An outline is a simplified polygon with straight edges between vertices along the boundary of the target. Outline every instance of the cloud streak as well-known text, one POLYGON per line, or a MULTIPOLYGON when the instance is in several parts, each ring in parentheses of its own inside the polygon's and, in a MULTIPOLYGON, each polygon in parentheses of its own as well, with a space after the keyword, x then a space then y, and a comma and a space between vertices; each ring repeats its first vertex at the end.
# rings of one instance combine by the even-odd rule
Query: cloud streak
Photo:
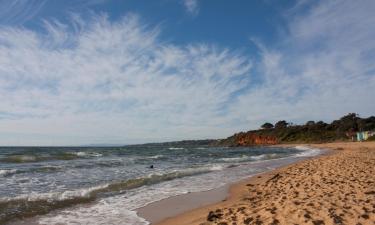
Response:
POLYGON ((369 116, 375 112, 373 101, 375 94, 375 31, 370 28, 375 22, 373 1, 365 1, 359 5, 350 1, 323 1, 306 10, 287 13, 288 33, 280 38, 277 49, 266 46, 260 41, 253 41, 258 47, 260 60, 251 61, 252 56, 218 46, 208 44, 178 45, 162 41, 159 27, 151 27, 141 21, 138 16, 130 14, 118 21, 109 21, 106 15, 94 15, 90 20, 84 20, 74 14, 70 24, 48 20, 44 22, 45 31, 41 33, 24 28, 1 27, 0 35, 0 145, 50 145, 104 143, 134 143, 199 138, 220 138, 241 130, 255 128, 267 121, 274 122, 285 119, 295 123, 313 119, 331 120, 349 112, 357 112, 364 116, 369 116))
POLYGON ((45 35, 25 29, 8 28, 0 30, 0 86, 1 106, 3 110, 2 131, 16 131, 21 127, 27 127, 40 133, 53 133, 57 135, 67 133, 80 135, 93 132, 96 137, 118 136, 117 141, 125 142, 129 140, 146 137, 150 139, 178 137, 183 139, 187 133, 195 132, 194 137, 200 137, 202 127, 215 126, 222 122, 221 109, 229 104, 231 95, 240 89, 248 82, 251 65, 246 58, 235 52, 213 46, 203 45, 175 46, 158 40, 159 29, 150 28, 139 22, 138 16, 130 15, 115 23, 110 23, 104 14, 85 24, 77 16, 70 26, 78 29, 70 29, 66 24, 45 22, 45 35))
POLYGON ((7 25, 18 25, 22 24, 36 16, 44 6, 46 4, 46 0, 16 0, 10 1, 4 0, 0 0, 0 24, 7 25))
POLYGON ((362 1, 362 4, 357 4, 351 1, 332 1, 328 3, 323 1, 307 10, 287 15, 289 33, 280 39, 280 47, 276 49, 270 49, 257 42, 261 53, 261 60, 258 66, 263 82, 255 89, 240 97, 240 111, 232 111, 240 117, 247 118, 248 123, 261 125, 257 122, 270 120, 274 122, 280 119, 285 119, 295 122, 301 122, 313 119, 331 120, 350 112, 357 112, 367 116, 372 115, 375 111, 375 106, 372 102, 372 96, 375 96, 375 68, 374 64, 375 46, 375 31, 369 28, 375 21, 375 17, 372 12, 375 8, 375 4, 371 1, 362 1), (262 98, 262 102, 256 100, 262 98))
POLYGON ((199 12, 199 4, 198 0, 183 0, 183 3, 185 8, 188 13, 194 16, 198 14, 199 12))

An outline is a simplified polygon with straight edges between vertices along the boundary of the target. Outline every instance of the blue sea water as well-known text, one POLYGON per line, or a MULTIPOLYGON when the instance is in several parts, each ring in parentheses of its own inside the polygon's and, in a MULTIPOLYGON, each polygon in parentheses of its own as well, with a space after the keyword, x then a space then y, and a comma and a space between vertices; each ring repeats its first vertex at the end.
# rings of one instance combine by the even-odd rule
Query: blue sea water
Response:
POLYGON ((136 209, 158 200, 185 193, 209 190, 231 183, 252 175, 311 156, 319 154, 319 150, 300 147, 296 148, 261 147, 214 147, 203 145, 194 145, 149 144, 143 145, 116 147, 24 147, 0 148, 0 224, 10 223, 19 224, 119 224, 145 225, 149 223, 136 215, 136 209))

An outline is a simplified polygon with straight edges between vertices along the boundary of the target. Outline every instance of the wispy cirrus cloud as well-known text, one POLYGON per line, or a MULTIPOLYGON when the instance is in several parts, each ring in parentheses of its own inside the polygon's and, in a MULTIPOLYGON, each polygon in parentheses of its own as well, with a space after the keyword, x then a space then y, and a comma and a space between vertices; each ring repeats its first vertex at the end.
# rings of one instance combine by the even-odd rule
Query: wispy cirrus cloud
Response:
POLYGON ((47 1, 45 0, 14 0, 10 1, 6 0, 0 0, 0 24, 3 25, 17 25, 22 24, 31 19, 39 13, 42 8, 43 8, 47 1))
POLYGON ((373 1, 363 1, 360 5, 350 1, 322 1, 300 12, 296 7, 287 14, 288 32, 279 39, 278 48, 272 48, 259 41, 253 41, 258 47, 260 60, 251 61, 252 56, 219 46, 207 44, 179 45, 168 43, 160 39, 161 28, 149 26, 140 20, 138 16, 129 14, 119 21, 109 21, 105 15, 95 15, 90 19, 84 20, 74 14, 70 24, 45 20, 45 30, 42 34, 26 28, 0 27, 0 144, 41 144, 48 145, 102 143, 126 143, 173 140, 195 138, 224 137, 240 130, 255 128, 266 121, 275 122, 282 119, 297 123, 313 119, 331 120, 349 112, 357 112, 367 117, 375 112, 373 101, 375 94, 375 31, 371 27, 375 20, 373 13, 375 7, 373 1))
POLYGON ((247 58, 233 51, 203 44, 199 45, 178 46, 158 41, 159 29, 142 24, 136 15, 129 15, 117 22, 109 22, 104 14, 85 23, 76 16, 71 25, 77 29, 69 29, 68 25, 57 22, 45 22, 45 35, 22 28, 4 28, 0 30, 0 95, 2 100, 0 104, 4 112, 2 120, 2 131, 16 132, 27 128, 39 133, 62 135, 69 133, 79 135, 90 133, 93 138, 86 139, 86 143, 104 140, 122 142, 141 140, 144 136, 149 140, 163 138, 184 138, 201 136, 209 128, 222 123, 221 109, 229 104, 231 95, 246 84, 251 65, 247 58))
POLYGON ((286 119, 293 122, 302 122, 311 119, 319 120, 320 119, 329 120, 337 118, 348 112, 358 112, 365 116, 373 115, 375 111, 375 106, 372 99, 375 94, 375 38, 375 30, 370 28, 375 21, 375 17, 372 12, 375 8, 375 4, 371 1, 362 1, 360 5, 351 1, 322 1, 303 12, 297 11, 287 15, 289 33, 282 38, 278 49, 271 49, 256 41, 260 51, 261 59, 258 66, 263 81, 254 89, 249 90, 247 94, 240 96, 239 110, 234 110, 232 114, 239 113, 238 117, 247 118, 248 123, 260 125, 258 121, 269 121, 274 122, 281 119, 286 119))
POLYGON ((195 16, 196 15, 199 13, 199 4, 198 0, 183 0, 183 3, 185 8, 188 13, 195 16))

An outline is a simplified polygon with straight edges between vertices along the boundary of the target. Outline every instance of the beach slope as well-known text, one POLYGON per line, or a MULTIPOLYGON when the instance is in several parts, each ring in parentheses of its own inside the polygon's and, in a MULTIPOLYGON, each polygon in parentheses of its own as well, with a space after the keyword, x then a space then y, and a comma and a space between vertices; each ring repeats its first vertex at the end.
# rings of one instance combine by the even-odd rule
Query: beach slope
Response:
POLYGON ((164 220, 158 225, 204 225, 217 224, 224 225, 253 224, 311 224, 315 225, 332 224, 349 224, 358 225, 375 224, 375 142, 366 142, 362 143, 335 143, 312 145, 313 147, 334 149, 333 153, 297 163, 239 182, 231 187, 228 198, 224 201, 187 212, 175 217, 164 220))

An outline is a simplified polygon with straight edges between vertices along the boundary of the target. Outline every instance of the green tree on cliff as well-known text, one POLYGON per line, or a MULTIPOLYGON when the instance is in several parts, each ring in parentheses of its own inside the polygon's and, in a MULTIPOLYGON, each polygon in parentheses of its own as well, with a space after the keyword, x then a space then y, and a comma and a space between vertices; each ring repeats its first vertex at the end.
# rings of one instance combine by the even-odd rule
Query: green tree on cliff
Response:
POLYGON ((278 129, 282 129, 287 127, 288 125, 288 123, 284 120, 280 121, 279 121, 275 124, 275 128, 278 129))
POLYGON ((275 126, 274 125, 268 122, 264 123, 261 127, 263 129, 271 129, 275 126))

